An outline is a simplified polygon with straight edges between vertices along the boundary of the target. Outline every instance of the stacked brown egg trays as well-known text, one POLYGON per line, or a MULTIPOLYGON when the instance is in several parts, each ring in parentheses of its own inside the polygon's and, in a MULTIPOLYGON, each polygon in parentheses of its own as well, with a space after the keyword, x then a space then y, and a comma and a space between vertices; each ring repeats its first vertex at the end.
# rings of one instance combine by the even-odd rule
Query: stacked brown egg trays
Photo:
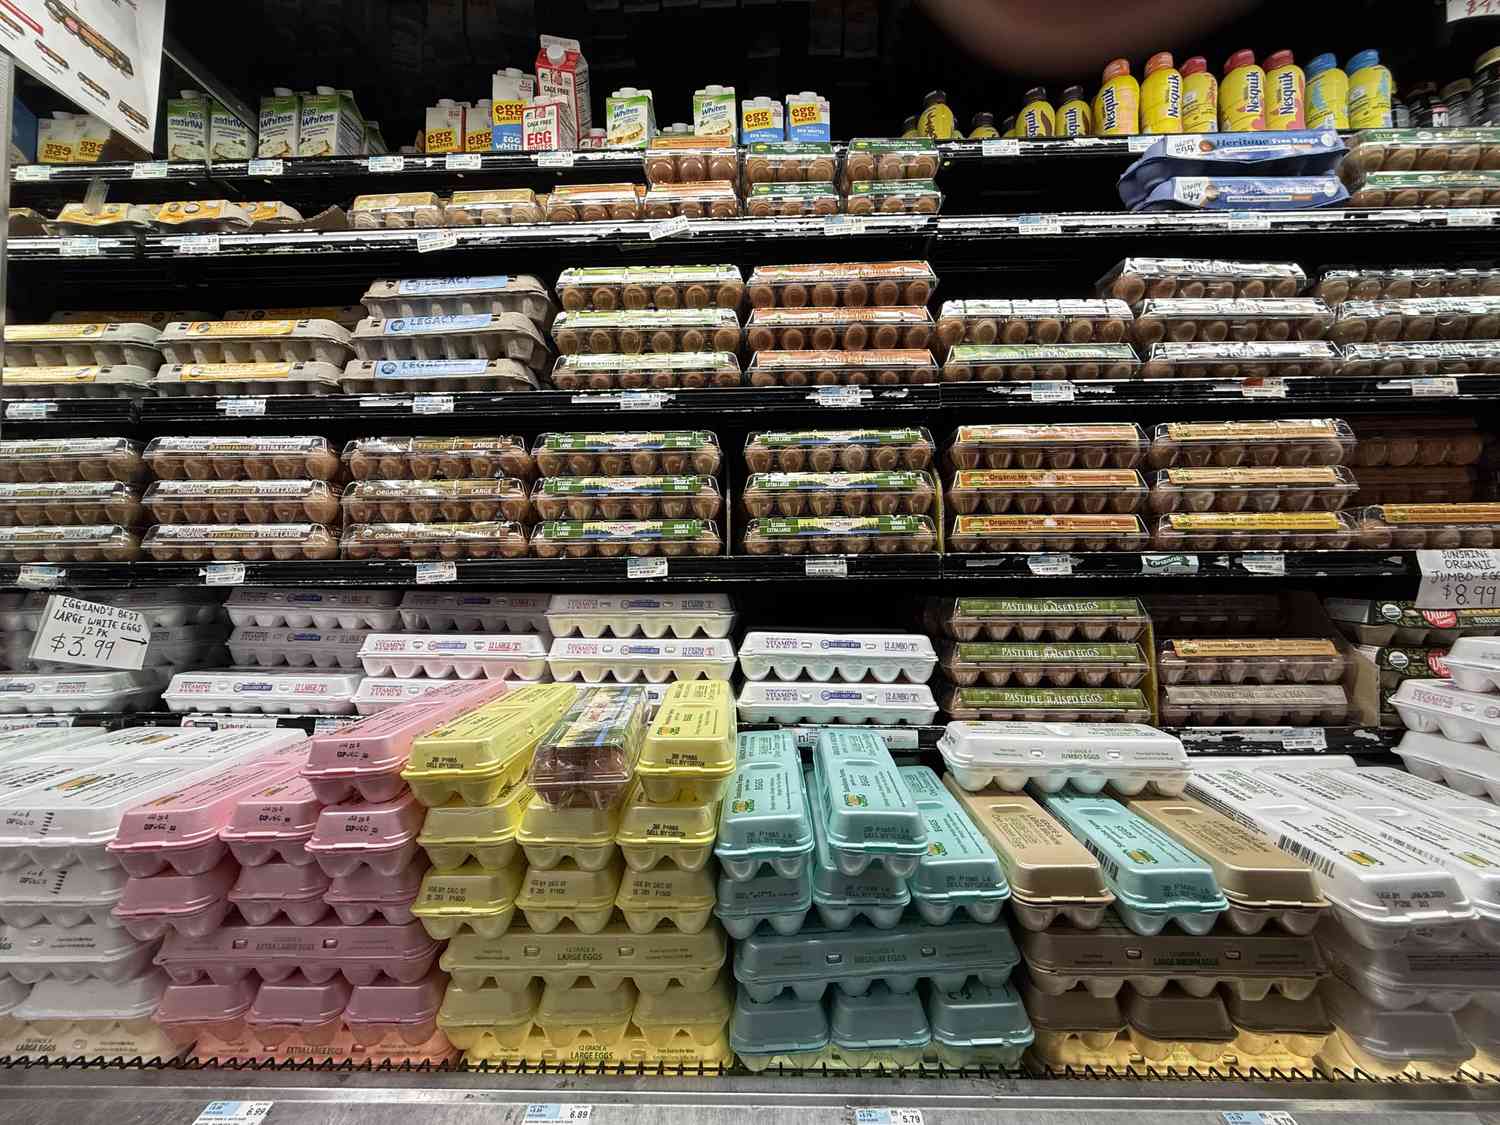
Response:
POLYGON ((714 306, 695 309, 637 309, 565 311, 559 314, 553 326, 553 336, 560 354, 638 354, 646 352, 661 354, 688 352, 740 352, 741 330, 738 314, 734 309, 714 306))
MULTIPOLYGON (((1156 654, 1160 722, 1174 726, 1277 726, 1340 725, 1348 720, 1351 703, 1344 681, 1349 662, 1343 648, 1330 637, 1294 636, 1193 636, 1160 640, 1156 654)), ((1262 626, 1274 619, 1275 614, 1257 619, 1251 627, 1262 626)))
POLYGON ((1155 514, 1212 512, 1235 513, 1302 512, 1336 512, 1348 507, 1360 487, 1351 471, 1343 465, 1308 465, 1293 467, 1179 467, 1158 469, 1153 477, 1149 505, 1155 514))
POLYGON ((1339 349, 1338 374, 1355 377, 1391 378, 1500 373, 1500 340, 1439 340, 1433 341, 1368 342, 1347 344, 1339 349))
POLYGON ((1328 337, 1339 345, 1403 341, 1454 340, 1500 340, 1500 296, 1413 298, 1394 300, 1348 300, 1337 307, 1337 319, 1328 337))
POLYGON ((1133 318, 1129 305, 1118 299, 1094 299, 1086 300, 951 300, 943 302, 935 325, 940 357, 957 344, 991 344, 1126 343, 1131 339, 1133 318))
POLYGON ((769 350, 785 351, 838 349, 847 351, 911 349, 926 350, 932 346, 934 323, 925 306, 871 307, 753 308, 746 328, 746 343, 750 352, 769 350))
POLYGON ((1223 379, 1309 377, 1328 377, 1340 372, 1344 361, 1340 350, 1324 340, 1270 341, 1226 341, 1161 342, 1150 345, 1143 358, 1140 373, 1146 379, 1172 379, 1195 378, 1223 379))
POLYGON ((638 220, 642 217, 646 190, 642 185, 630 183, 563 185, 555 188, 547 195, 539 198, 547 223, 578 223, 638 220))
POLYGON ((1356 267, 1327 270, 1319 278, 1312 293, 1333 308, 1348 300, 1376 301, 1415 298, 1500 296, 1500 271, 1484 269, 1427 267, 1397 268, 1356 267))
POLYGON ((1121 261, 1095 284, 1097 297, 1120 299, 1134 309, 1147 299, 1178 298, 1243 299, 1288 298, 1300 295, 1308 285, 1305 271, 1295 263, 1242 262, 1207 259, 1129 257, 1121 261))
POLYGON ((939 382, 943 375, 930 352, 924 348, 899 348, 887 350, 845 350, 839 349, 763 350, 753 353, 746 376, 751 386, 894 386, 932 384, 939 382))
POLYGON ((660 219, 680 215, 690 218, 729 218, 739 215, 739 149, 732 143, 713 138, 690 136, 659 136, 652 139, 644 154, 644 170, 649 185, 643 202, 643 218, 660 219))
POLYGON ((1369 468, 1400 470, 1445 467, 1475 467, 1482 461, 1490 439, 1471 418, 1402 415, 1388 416, 1374 415, 1356 418, 1358 442, 1348 462, 1360 476, 1362 483, 1369 468))
POLYGON ((528 481, 536 475, 534 462, 522 437, 510 435, 476 437, 440 437, 396 436, 355 439, 347 443, 342 453, 342 464, 353 480, 457 480, 478 478, 509 477, 528 481))
POLYGON ((556 286, 557 298, 563 309, 570 312, 654 309, 699 309, 714 307, 738 310, 744 301, 745 285, 741 269, 732 265, 689 265, 685 266, 641 266, 590 268, 569 267, 560 273, 556 286))
POLYGON ((551 375, 551 384, 559 390, 571 392, 652 389, 656 390, 736 387, 742 385, 744 377, 737 354, 731 351, 694 351, 690 352, 664 352, 583 354, 565 354, 558 357, 551 375))
POLYGON ((942 366, 942 381, 947 382, 1009 382, 1127 380, 1138 377, 1141 372, 1140 360, 1131 344, 1011 344, 959 345, 950 349, 942 366))
POLYGON ((866 263, 839 263, 760 266, 752 271, 748 284, 751 305, 755 308, 851 308, 900 306, 913 307, 926 305, 937 286, 937 277, 927 262, 918 260, 866 263))
POLYGON ((1143 347, 1166 341, 1181 343, 1193 342, 1319 340, 1328 336, 1335 323, 1334 312, 1318 298, 1222 298, 1154 298, 1143 301, 1135 312, 1134 331, 1136 343, 1143 347))
POLYGON ((65 440, 37 439, 0 441, 0 561, 20 563, 55 562, 126 561, 137 557, 140 544, 136 534, 142 521, 139 490, 146 476, 141 444, 124 438, 74 438, 65 440))
POLYGON ((954 433, 945 452, 945 463, 950 472, 981 469, 1000 470, 1134 470, 1146 464, 1151 444, 1141 427, 1133 423, 1075 423, 1067 424, 993 424, 960 426, 954 433))

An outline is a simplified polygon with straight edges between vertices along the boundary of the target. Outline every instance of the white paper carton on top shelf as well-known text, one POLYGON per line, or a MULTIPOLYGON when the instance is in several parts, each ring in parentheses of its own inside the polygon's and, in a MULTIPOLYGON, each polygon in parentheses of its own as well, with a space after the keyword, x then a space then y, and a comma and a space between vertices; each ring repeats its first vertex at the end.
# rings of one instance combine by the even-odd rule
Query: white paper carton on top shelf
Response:
POLYGON ((606 147, 641 149, 647 146, 656 133, 653 96, 651 90, 632 87, 622 87, 606 98, 606 147))
POLYGON ((262 97, 260 103, 257 154, 259 158, 289 158, 299 155, 301 104, 299 96, 288 88, 274 88, 273 95, 262 97))
POLYGON ((464 128, 463 151, 469 153, 485 153, 491 151, 492 143, 492 101, 486 97, 466 108, 464 128))
POLYGON ((218 100, 209 99, 209 146, 210 158, 215 161, 248 160, 256 153, 257 143, 256 133, 218 100))
POLYGON ((575 139, 588 133, 592 127, 589 70, 578 40, 542 34, 536 64, 536 95, 543 97, 557 97, 563 100, 571 133, 575 139))
POLYGON ((526 151, 572 150, 576 148, 577 135, 574 131, 566 103, 561 97, 538 95, 523 107, 523 142, 526 151))
POLYGON ((360 672, 319 672, 256 668, 232 668, 219 670, 177 674, 161 697, 171 711, 218 711, 333 715, 353 712, 353 696, 363 677, 360 672))
POLYGON ((742 144, 762 142, 780 142, 785 140, 784 109, 780 101, 766 96, 742 100, 740 108, 740 127, 742 144))
POLYGON ((693 97, 694 134, 698 136, 723 139, 732 144, 737 143, 738 134, 736 108, 736 92, 734 87, 711 84, 695 91, 693 97))
POLYGON ((300 120, 297 155, 317 157, 359 155, 363 148, 363 120, 350 92, 319 85, 315 93, 302 95, 300 101, 300 120))

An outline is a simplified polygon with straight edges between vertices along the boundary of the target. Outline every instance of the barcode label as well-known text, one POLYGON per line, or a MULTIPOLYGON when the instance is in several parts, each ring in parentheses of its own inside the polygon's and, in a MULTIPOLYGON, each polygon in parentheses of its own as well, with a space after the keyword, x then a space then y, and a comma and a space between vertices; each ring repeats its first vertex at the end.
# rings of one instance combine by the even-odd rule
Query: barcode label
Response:
POLYGON ((1334 863, 1294 838, 1281 834, 1277 841, 1277 847, 1304 862, 1325 876, 1332 877, 1335 872, 1334 863))
POLYGON ((1119 873, 1119 867, 1118 862, 1106 853, 1094 841, 1084 840, 1084 846, 1099 862, 1110 880, 1118 881, 1119 873))

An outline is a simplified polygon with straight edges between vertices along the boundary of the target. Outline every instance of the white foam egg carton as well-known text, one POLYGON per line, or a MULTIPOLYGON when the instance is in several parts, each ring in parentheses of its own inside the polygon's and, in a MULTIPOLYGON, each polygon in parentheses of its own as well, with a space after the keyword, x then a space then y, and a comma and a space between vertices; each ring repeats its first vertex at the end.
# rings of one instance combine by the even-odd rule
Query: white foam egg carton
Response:
POLYGON ((1500 637, 1464 637, 1455 641, 1443 659, 1444 665, 1448 668, 1454 685, 1461 690, 1478 693, 1500 692, 1500 637))
POLYGON ((898 725, 925 725, 934 721, 938 708, 930 689, 926 684, 849 684, 800 681, 788 682, 750 681, 743 685, 737 703, 740 721, 750 723, 824 723, 898 725))
POLYGON ((0 872, 0 925, 22 929, 40 925, 68 928, 90 923, 103 926, 119 926, 110 909, 122 898, 127 876, 122 868, 96 869, 79 863, 59 870, 52 870, 39 865, 24 866, 0 872))
POLYGON ((544 641, 534 634, 372 633, 366 639, 358 655, 367 675, 406 678, 425 676, 436 679, 515 679, 538 681, 544 678, 547 670, 547 651, 544 641))
MULTIPOLYGON (((216 590, 178 588, 116 590, 82 589, 72 591, 74 596, 86 601, 106 604, 142 613, 151 629, 168 629, 199 624, 212 624, 221 620, 221 602, 216 590)), ((45 591, 35 591, 27 606, 40 617, 48 596, 45 591)))
POLYGON ((1468 743, 1483 743, 1493 751, 1500 751, 1500 694, 1464 691, 1450 681, 1431 679, 1409 679, 1402 682, 1390 698, 1402 721, 1410 731, 1428 734, 1440 733, 1451 740, 1468 743))
POLYGON ((140 976, 149 969, 158 943, 136 941, 123 928, 86 923, 76 927, 61 927, 43 924, 22 929, 7 926, 0 930, 0 978, 9 977, 28 985, 53 978, 66 982, 96 980, 119 982, 140 976))
POLYGON ((365 676, 353 698, 355 709, 361 715, 373 715, 391 707, 415 701, 442 688, 452 681, 424 677, 395 677, 365 676))
POLYGON ((1180 796, 1188 779, 1188 759, 1179 738, 1143 724, 1115 724, 951 721, 937 744, 949 772, 966 791, 978 791, 992 785, 1016 793, 1032 783, 1045 792, 1057 792, 1070 785, 1084 793, 1099 793, 1107 787, 1123 796, 1136 796, 1148 789, 1166 796, 1180 796))
POLYGON ((550 632, 546 615, 550 595, 538 593, 507 594, 472 591, 409 590, 400 602, 400 615, 405 630, 421 632, 472 632, 505 633, 550 632))
POLYGON ((39 624, 48 594, 43 591, 9 590, 0 592, 0 630, 8 632, 25 631, 34 633, 39 624))
POLYGON ((224 605, 234 626, 253 626, 261 628, 305 628, 388 631, 399 627, 401 592, 393 590, 327 590, 308 588, 257 589, 240 587, 234 590, 224 605))
POLYGON ((353 696, 364 676, 358 672, 326 672, 256 668, 230 668, 176 674, 161 697, 173 712, 280 713, 330 715, 350 713, 354 710, 353 696))
POLYGON ((589 683, 600 683, 611 679, 621 683, 633 683, 643 680, 652 683, 696 679, 729 680, 736 660, 732 643, 726 639, 703 639, 687 640, 640 638, 618 639, 559 637, 554 639, 546 660, 555 680, 565 682, 581 679, 589 683))
POLYGON ((1449 786, 1458 793, 1500 802, 1500 756, 1488 749, 1469 742, 1458 742, 1435 735, 1408 731, 1394 750, 1408 770, 1417 777, 1449 786))
POLYGON ((86 1022, 96 1026, 134 1021, 148 1021, 158 1006, 168 982, 166 974, 157 968, 145 973, 117 980, 89 979, 77 983, 52 977, 36 983, 27 998, 12 1011, 12 1017, 44 1033, 62 1031, 70 1025, 86 1022))
MULTIPOLYGON (((219 626, 184 625, 172 627, 160 627, 151 629, 142 665, 147 669, 167 669, 212 666, 225 663, 223 656, 227 630, 219 626)), ((69 672, 77 669, 79 665, 32 658, 28 656, 21 664, 24 669, 51 672, 69 672)), ((23 638, 28 652, 35 634, 17 633, 8 636, 23 638)))
POLYGON ((360 667, 359 652, 370 634, 369 630, 311 629, 285 628, 267 629, 251 626, 239 626, 234 629, 227 642, 232 662, 239 666, 308 668, 329 669, 338 668, 351 669, 360 667))
POLYGON ((165 675, 159 670, 106 671, 51 673, 13 673, 0 676, 0 714, 29 713, 128 712, 146 709, 156 700, 165 682, 165 675))
POLYGON ((881 683, 892 683, 902 679, 916 683, 926 683, 936 664, 936 652, 926 635, 906 633, 834 633, 756 630, 747 633, 739 648, 740 665, 746 677, 753 680, 776 679, 784 680, 809 679, 823 683, 836 677, 853 683, 872 678, 881 683))
POLYGON ((724 594, 559 594, 552 596, 546 612, 548 626, 555 637, 580 636, 591 639, 612 636, 619 638, 633 637, 690 639, 702 635, 714 639, 728 638, 737 618, 731 598, 724 594))
POLYGON ((1468 950, 1459 955, 1438 954, 1415 947, 1373 951, 1354 941, 1342 927, 1333 922, 1317 929, 1317 943, 1334 976, 1380 1008, 1390 1012, 1418 1008, 1436 1011, 1457 1011, 1476 1001, 1500 1003, 1500 950, 1468 950))

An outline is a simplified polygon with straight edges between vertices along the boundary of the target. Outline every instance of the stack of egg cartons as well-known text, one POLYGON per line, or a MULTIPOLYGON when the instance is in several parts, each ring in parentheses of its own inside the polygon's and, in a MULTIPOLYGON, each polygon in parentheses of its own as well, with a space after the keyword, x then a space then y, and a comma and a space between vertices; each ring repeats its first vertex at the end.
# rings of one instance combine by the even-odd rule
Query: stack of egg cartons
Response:
POLYGON ((1425 779, 1449 786, 1464 794, 1500 802, 1500 712, 1496 706, 1500 699, 1500 637, 1460 636, 1441 658, 1451 679, 1410 679, 1403 681, 1389 699, 1407 730, 1396 750, 1408 770, 1425 779))
POLYGON ((560 682, 600 682, 645 683, 648 705, 653 711, 663 699, 665 683, 703 678, 728 682, 733 670, 736 652, 729 637, 735 618, 732 601, 723 594, 657 594, 553 595, 545 618, 554 638, 546 661, 553 678, 560 682))

